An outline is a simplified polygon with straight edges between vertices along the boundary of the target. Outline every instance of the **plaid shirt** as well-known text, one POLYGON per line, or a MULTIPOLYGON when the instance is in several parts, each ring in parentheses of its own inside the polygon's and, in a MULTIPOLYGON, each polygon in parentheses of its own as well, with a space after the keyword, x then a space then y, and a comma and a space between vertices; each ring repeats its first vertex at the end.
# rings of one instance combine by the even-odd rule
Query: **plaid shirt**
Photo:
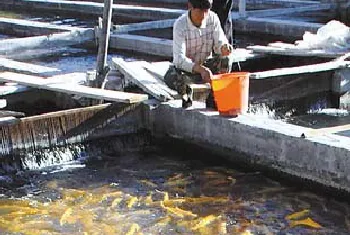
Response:
POLYGON ((192 72, 193 65, 196 63, 202 64, 207 58, 211 57, 213 49, 216 54, 221 54, 221 46, 229 43, 221 27, 219 19, 215 12, 210 11, 200 27, 194 26, 189 16, 190 12, 189 10, 175 21, 173 31, 173 62, 176 67, 185 71, 192 72))

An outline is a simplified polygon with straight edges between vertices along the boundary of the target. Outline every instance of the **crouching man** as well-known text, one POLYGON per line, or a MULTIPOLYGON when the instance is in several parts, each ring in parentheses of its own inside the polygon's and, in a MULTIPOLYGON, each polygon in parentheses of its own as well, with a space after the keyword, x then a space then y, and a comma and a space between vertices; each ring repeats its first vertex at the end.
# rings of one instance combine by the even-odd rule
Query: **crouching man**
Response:
MULTIPOLYGON (((188 11, 177 19, 173 28, 173 65, 171 65, 164 78, 166 84, 172 89, 177 91, 182 97, 182 107, 185 108, 192 106, 192 91, 189 84, 196 83, 209 83, 213 77, 213 74, 231 72, 232 63, 229 56, 232 51, 232 47, 229 43, 227 38, 224 33, 217 14, 210 10, 212 6, 212 0, 188 0, 188 11)), ((206 101, 206 107, 215 108, 212 91, 206 101)))

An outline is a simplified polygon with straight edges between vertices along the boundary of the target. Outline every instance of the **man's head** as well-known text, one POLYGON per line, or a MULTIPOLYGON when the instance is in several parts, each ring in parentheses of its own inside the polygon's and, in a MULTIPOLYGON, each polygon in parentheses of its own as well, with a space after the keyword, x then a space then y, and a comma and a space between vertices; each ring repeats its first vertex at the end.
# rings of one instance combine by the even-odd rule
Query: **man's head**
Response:
POLYGON ((192 8, 194 9, 209 10, 212 6, 213 0, 190 0, 188 1, 192 8))
POLYGON ((200 27, 203 21, 208 14, 209 11, 212 6, 212 1, 214 0, 189 0, 188 2, 188 6, 191 12, 190 14, 192 14, 190 16, 193 23, 195 25, 198 27, 200 27))

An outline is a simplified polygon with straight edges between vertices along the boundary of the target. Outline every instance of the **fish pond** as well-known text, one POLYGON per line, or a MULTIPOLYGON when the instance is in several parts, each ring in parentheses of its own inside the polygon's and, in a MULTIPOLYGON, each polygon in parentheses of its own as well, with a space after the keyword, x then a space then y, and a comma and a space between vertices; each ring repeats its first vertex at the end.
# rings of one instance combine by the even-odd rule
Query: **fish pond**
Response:
MULTIPOLYGON (((314 193, 291 184, 280 182, 266 177, 259 171, 240 168, 216 155, 187 146, 169 145, 151 145, 145 141, 137 151, 118 152, 119 142, 110 139, 94 142, 75 155, 75 160, 64 164, 27 171, 20 171, 15 175, 5 175, 1 177, 0 198, 0 233, 9 235, 68 234, 129 234, 171 235, 176 234, 235 234, 240 235, 259 234, 268 235, 276 234, 283 235, 332 234, 345 235, 350 233, 350 206, 333 198, 314 193)), ((137 142, 133 137, 124 142, 124 147, 131 143, 137 142)))

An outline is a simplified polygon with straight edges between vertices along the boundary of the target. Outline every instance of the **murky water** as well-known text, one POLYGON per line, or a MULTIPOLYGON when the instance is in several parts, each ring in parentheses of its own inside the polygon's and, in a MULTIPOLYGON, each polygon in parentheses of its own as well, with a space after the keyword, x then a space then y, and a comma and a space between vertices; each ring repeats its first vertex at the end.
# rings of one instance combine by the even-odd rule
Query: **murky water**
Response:
POLYGON ((191 156, 169 150, 156 149, 148 152, 132 152, 119 156, 115 154, 103 155, 103 159, 84 162, 78 162, 47 168, 34 172, 24 172, 21 187, 9 189, 1 188, 0 209, 0 233, 9 235, 22 234, 28 235, 49 234, 163 234, 167 235, 178 234, 245 234, 287 234, 291 235, 310 234, 349 234, 350 228, 349 205, 305 191, 284 185, 265 177, 260 172, 243 172, 235 169, 222 159, 211 155, 191 156))

